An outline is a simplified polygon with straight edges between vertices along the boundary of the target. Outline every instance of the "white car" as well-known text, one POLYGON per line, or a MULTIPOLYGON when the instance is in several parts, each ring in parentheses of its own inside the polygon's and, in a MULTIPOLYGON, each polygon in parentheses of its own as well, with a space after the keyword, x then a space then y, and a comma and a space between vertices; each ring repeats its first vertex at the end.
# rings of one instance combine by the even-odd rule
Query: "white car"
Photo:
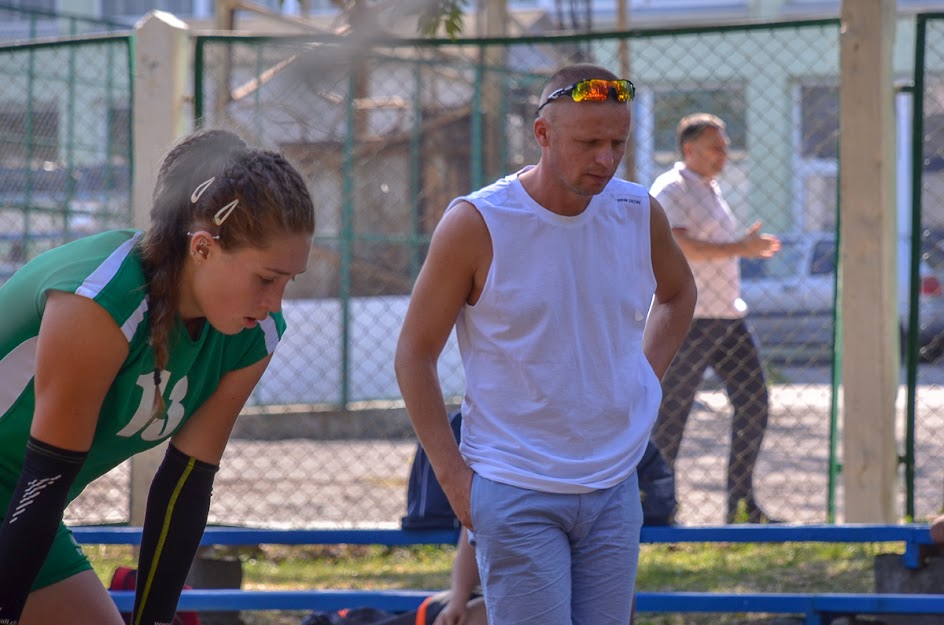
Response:
MULTIPOLYGON (((782 250, 771 259, 741 259, 742 296, 748 307, 748 320, 764 357, 790 360, 797 364, 831 358, 834 323, 836 247, 832 232, 781 236, 782 250)), ((944 295, 939 279, 925 261, 920 264, 919 313, 919 335, 920 355, 924 361, 939 358, 944 352, 944 295)), ((899 304, 901 336, 904 337, 908 322, 908 265, 904 254, 900 265, 899 304)))

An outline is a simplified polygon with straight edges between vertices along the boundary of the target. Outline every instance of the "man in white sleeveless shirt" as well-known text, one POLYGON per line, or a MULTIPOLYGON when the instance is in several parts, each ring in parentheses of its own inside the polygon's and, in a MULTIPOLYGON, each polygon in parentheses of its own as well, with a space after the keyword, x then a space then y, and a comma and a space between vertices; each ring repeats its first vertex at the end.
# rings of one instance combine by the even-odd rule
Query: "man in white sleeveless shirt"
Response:
POLYGON ((642 517, 635 468, 644 451, 661 399, 660 380, 689 328, 697 296, 687 260, 673 238, 663 210, 644 187, 614 177, 626 148, 631 119, 632 84, 594 64, 563 67, 547 81, 532 131, 541 149, 540 161, 467 196, 453 200, 433 234, 428 256, 415 285, 395 356, 398 381, 416 433, 459 520, 473 533, 490 625, 626 625, 630 619, 642 517), (460 450, 449 427, 436 362, 455 324, 466 377, 460 450))

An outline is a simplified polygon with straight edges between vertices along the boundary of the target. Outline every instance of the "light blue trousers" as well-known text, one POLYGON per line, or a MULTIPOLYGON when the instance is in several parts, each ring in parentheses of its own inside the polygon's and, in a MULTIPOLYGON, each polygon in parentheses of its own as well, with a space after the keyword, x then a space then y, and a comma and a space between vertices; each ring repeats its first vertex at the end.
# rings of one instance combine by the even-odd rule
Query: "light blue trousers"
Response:
POLYGON ((636 473, 617 486, 584 494, 558 494, 538 492, 491 481, 476 474, 472 482, 471 509, 476 557, 482 581, 489 625, 628 625, 639 554, 639 536, 643 518, 636 473))

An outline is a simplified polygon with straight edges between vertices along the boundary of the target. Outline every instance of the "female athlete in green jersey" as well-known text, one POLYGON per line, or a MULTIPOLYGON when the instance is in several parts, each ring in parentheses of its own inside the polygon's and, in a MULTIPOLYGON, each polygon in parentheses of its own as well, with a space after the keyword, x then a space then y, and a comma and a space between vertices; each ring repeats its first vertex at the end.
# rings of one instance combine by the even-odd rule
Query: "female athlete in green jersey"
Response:
POLYGON ((263 373, 286 326, 279 312, 287 282, 307 267, 314 227, 314 210, 307 187, 298 172, 278 153, 250 148, 233 133, 213 129, 186 137, 166 155, 159 172, 147 231, 113 231, 80 239, 42 254, 15 273, 0 291, 0 513, 5 512, 0 530, 0 625, 122 625, 122 618, 62 519, 64 508, 90 482, 133 455, 169 439, 171 443, 150 487, 139 560, 139 579, 132 622, 136 625, 169 624, 207 520, 212 483, 237 415, 263 373))

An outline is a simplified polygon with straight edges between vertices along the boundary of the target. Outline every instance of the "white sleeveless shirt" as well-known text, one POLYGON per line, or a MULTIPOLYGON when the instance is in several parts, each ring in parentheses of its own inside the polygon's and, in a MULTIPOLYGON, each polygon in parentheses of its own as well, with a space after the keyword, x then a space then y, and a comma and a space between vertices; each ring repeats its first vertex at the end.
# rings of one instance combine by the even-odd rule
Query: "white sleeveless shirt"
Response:
POLYGON ((464 305, 457 320, 457 337, 466 378, 466 390, 462 405, 461 451, 470 468, 488 479, 533 490, 556 493, 580 493, 612 487, 631 475, 644 450, 661 401, 661 386, 642 350, 642 336, 655 287, 650 248, 649 194, 644 187, 614 178, 579 216, 558 216, 534 202, 517 179, 522 170, 453 203, 464 200, 475 206, 488 226, 492 245, 492 261, 482 293, 475 306, 464 305))

